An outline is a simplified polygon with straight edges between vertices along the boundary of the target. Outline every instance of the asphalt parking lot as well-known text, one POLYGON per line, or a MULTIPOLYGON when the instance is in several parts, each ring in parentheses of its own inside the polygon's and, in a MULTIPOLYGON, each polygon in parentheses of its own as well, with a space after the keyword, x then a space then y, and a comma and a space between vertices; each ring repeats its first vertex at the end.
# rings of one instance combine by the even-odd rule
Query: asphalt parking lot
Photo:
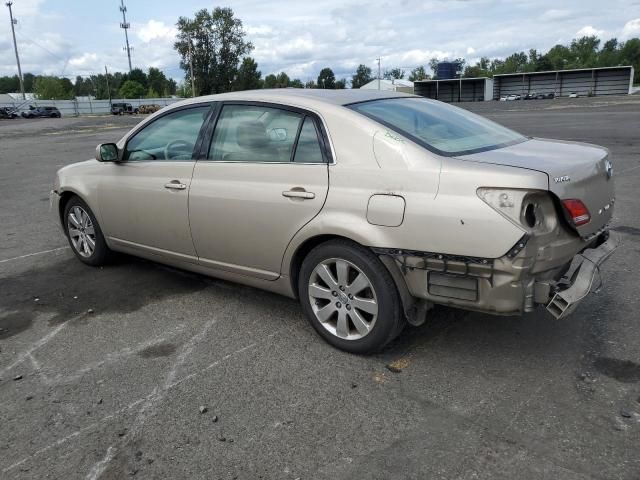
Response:
POLYGON ((130 478, 283 479, 640 479, 640 345, 638 275, 640 265, 640 98, 478 103, 465 106, 528 135, 592 142, 610 148, 614 164, 617 196, 614 226, 621 240, 620 248, 601 270, 604 286, 586 299, 569 319, 557 321, 540 311, 516 319, 436 308, 426 326, 408 329, 380 354, 364 358, 333 350, 314 333, 295 301, 257 290, 178 271, 127 256, 100 270, 85 266, 75 259, 48 211, 48 193, 57 167, 92 157, 97 143, 117 140, 141 117, 106 117, 0 121, 0 478, 115 479, 130 478))

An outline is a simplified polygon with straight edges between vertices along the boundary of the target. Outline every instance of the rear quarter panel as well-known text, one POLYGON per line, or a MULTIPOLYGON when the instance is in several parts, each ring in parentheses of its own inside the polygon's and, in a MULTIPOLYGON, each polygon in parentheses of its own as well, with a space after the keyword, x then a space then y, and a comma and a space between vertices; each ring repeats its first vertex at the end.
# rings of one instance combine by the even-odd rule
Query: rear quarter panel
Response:
POLYGON ((330 234, 346 237, 366 246, 385 248, 395 248, 491 258, 501 257, 526 233, 493 210, 477 196, 476 189, 483 186, 548 190, 548 180, 545 174, 529 170, 503 166, 475 164, 448 157, 441 157, 422 148, 394 132, 389 132, 382 126, 350 111, 343 114, 325 115, 336 154, 336 163, 329 168, 329 191, 324 208, 317 217, 298 232, 286 252, 283 266, 285 270, 299 246, 314 236, 330 234), (403 223, 395 227, 373 225, 367 221, 367 207, 370 197, 376 194, 389 194, 402 196, 406 203, 403 223))

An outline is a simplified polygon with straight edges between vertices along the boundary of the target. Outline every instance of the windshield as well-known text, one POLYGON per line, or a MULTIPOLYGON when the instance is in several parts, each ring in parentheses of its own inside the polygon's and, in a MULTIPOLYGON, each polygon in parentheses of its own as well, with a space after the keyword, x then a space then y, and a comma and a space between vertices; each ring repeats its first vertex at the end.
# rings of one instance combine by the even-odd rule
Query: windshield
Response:
POLYGON ((470 153, 498 148, 527 140, 527 138, 518 133, 501 126, 469 111, 440 102, 423 98, 398 98, 364 102, 350 105, 350 108, 378 122, 415 141, 431 151, 450 156, 470 153))

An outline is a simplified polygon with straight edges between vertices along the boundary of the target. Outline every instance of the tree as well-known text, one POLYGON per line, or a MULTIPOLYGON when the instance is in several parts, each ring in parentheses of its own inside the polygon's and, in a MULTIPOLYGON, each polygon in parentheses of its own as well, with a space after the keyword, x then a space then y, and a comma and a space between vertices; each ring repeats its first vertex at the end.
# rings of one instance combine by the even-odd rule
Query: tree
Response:
POLYGON ((385 70, 383 77, 384 78, 388 80, 395 79, 403 79, 405 74, 404 70, 403 70, 399 68, 394 68, 389 70, 385 70))
MULTIPOLYGON (((33 92, 34 90, 35 75, 31 73, 25 73, 23 76, 23 81, 25 92, 33 92)), ((18 79, 17 75, 16 77, 15 76, 16 80, 18 79)), ((18 91, 19 89, 18 87, 18 89, 13 91, 18 91)))
POLYGON ((18 75, 13 75, 15 76, 10 76, 0 77, 0 93, 11 93, 20 91, 19 80, 18 75))
POLYGON ((344 79, 337 80, 335 83, 335 89, 345 89, 346 87, 347 80, 343 78, 344 79))
POLYGON ((202 9, 196 12, 194 18, 180 17, 177 23, 178 33, 174 46, 181 58, 180 66, 185 72, 185 78, 190 81, 190 71, 189 44, 192 43, 192 53, 194 77, 196 92, 200 95, 225 92, 231 90, 238 73, 238 67, 241 59, 253 49, 253 45, 245 39, 246 34, 241 20, 234 17, 233 9, 216 7, 212 12, 202 9))
POLYGON ((72 86, 70 81, 66 79, 69 83, 68 85, 59 78, 52 76, 37 76, 34 82, 34 92, 39 99, 50 99, 54 100, 69 99, 73 97, 72 90, 72 86))
POLYGON ((149 91, 147 95, 150 98, 156 98, 161 95, 168 95, 168 82, 166 77, 164 73, 157 68, 153 67, 150 67, 146 76, 148 89, 149 91), (156 93, 155 97, 151 97, 150 92, 156 93))
POLYGON ((76 96, 84 96, 95 95, 95 91, 94 86, 90 78, 86 78, 86 79, 81 76, 77 76, 75 82, 73 90, 76 96))
POLYGON ((275 88, 285 88, 289 87, 290 82, 290 78, 288 76, 285 72, 280 72, 276 77, 276 83, 275 88))
POLYGON ((309 89, 316 89, 317 87, 317 85, 314 80, 310 80, 305 83, 304 88, 309 89))
POLYGON ((619 60, 622 65, 633 65, 635 73, 634 80, 635 83, 640 83, 640 38, 632 38, 620 45, 620 55, 619 60))
POLYGON ((335 89, 335 76, 331 68, 325 67, 320 72, 317 81, 318 88, 329 89, 335 89))
POLYGON ((585 36, 581 38, 572 40, 569 49, 573 57, 573 67, 578 68, 586 68, 595 67, 597 63, 598 50, 600 41, 596 36, 585 36))
POLYGON ((351 88, 355 89, 360 88, 373 80, 371 67, 370 68, 363 64, 360 64, 357 68, 355 73, 352 77, 351 84, 351 88))
POLYGON ((410 73, 408 80, 414 82, 416 81, 429 79, 430 77, 426 72, 424 66, 421 66, 414 68, 410 73))
POLYGON ((301 80, 296 78, 297 79, 293 79, 289 84, 289 87, 294 88, 306 88, 301 80))
POLYGON ((119 97, 127 99, 139 98, 145 95, 145 90, 144 86, 137 82, 133 80, 126 80, 122 85, 119 90, 119 97))
POLYGON ((245 57, 240 65, 234 84, 234 90, 238 91, 243 90, 249 90, 262 88, 263 82, 261 78, 261 73, 258 69, 258 64, 252 57, 245 57))
POLYGON ((438 58, 434 58, 430 59, 428 64, 430 69, 432 70, 433 78, 437 78, 437 68, 440 61, 438 58))
POLYGON ((274 74, 270 74, 265 77, 264 84, 264 88, 268 89, 272 88, 276 88, 277 82, 277 78, 274 74))
POLYGON ((124 82, 131 80, 141 85, 146 90, 150 86, 148 80, 146 73, 139 68, 134 68, 128 73, 124 74, 124 82))

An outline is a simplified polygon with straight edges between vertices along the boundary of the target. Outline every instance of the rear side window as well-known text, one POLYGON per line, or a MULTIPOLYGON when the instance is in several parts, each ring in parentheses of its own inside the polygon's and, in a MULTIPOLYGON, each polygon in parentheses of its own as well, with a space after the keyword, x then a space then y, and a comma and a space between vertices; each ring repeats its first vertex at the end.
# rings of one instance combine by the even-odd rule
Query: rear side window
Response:
POLYGON ((304 121, 299 137, 295 152, 294 161, 298 163, 324 163, 324 160, 315 123, 312 118, 307 116, 304 121))
POLYGON ((209 152, 208 159, 218 161, 257 162, 276 162, 281 163, 290 162, 293 150, 300 126, 303 120, 303 115, 293 112, 269 107, 246 105, 225 105, 218 119, 209 152))
POLYGON ((421 98, 401 98, 370 101, 351 105, 350 108, 402 134, 428 149, 444 155, 459 155, 498 148, 525 141, 526 137, 480 116, 463 109, 432 100, 421 98))

